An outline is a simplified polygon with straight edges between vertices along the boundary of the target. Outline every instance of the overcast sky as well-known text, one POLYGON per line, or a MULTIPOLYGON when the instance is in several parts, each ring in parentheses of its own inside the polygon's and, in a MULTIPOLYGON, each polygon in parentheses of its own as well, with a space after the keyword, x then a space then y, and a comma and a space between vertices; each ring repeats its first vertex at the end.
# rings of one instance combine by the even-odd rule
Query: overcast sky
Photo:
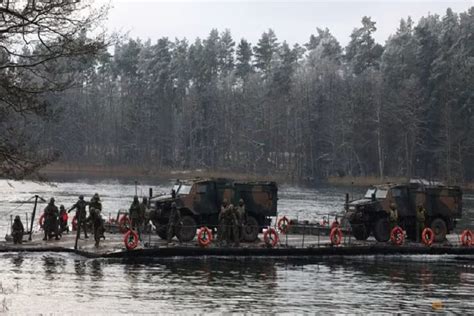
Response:
POLYGON ((128 32, 130 37, 155 40, 165 36, 171 39, 185 37, 192 41, 197 37, 205 38, 213 27, 221 31, 229 27, 236 41, 243 37, 255 44, 262 33, 270 27, 274 30, 280 42, 285 40, 292 44, 297 43, 303 44, 307 42, 310 34, 315 33, 316 27, 329 28, 342 45, 346 45, 353 29, 360 26, 361 19, 365 14, 377 22, 376 40, 383 44, 390 34, 394 33, 402 17, 411 16, 415 21, 429 13, 443 15, 449 6, 456 12, 465 11, 474 4, 474 0, 440 1, 382 1, 344 1, 340 0, 326 1, 292 1, 248 0, 239 1, 223 0, 218 1, 180 0, 169 1, 161 0, 113 0, 107 27, 112 31, 128 32))

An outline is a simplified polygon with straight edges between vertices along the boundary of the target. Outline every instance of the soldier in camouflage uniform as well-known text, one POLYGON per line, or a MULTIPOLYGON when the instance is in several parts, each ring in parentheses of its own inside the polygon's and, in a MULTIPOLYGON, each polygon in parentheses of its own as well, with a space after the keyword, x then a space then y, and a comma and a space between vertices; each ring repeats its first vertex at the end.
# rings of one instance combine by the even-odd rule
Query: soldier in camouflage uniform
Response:
POLYGON ((173 235, 176 235, 179 241, 179 231, 181 223, 181 215, 179 210, 178 210, 175 202, 171 203, 171 208, 167 230, 167 242, 170 243, 173 237, 173 235))
POLYGON ((21 244, 23 240, 24 231, 24 227, 21 221, 20 216, 16 216, 13 223, 11 230, 12 231, 11 236, 12 234, 14 244, 21 244))
POLYGON ((227 230, 225 226, 224 225, 224 221, 225 213, 228 207, 228 204, 227 199, 223 199, 223 200, 220 211, 218 217, 218 223, 217 238, 218 242, 222 243, 226 238, 227 230))
POLYGON ((45 234, 43 240, 46 240, 45 241, 49 239, 54 235, 56 240, 59 240, 58 227, 58 221, 59 211, 56 205, 54 204, 55 202, 54 198, 51 198, 49 203, 45 209, 44 211, 45 215, 44 230, 45 234))
POLYGON ((232 223, 231 228, 232 228, 231 232, 232 236, 231 240, 236 248, 240 246, 240 231, 241 225, 240 216, 239 212, 238 207, 234 207, 232 204, 231 211, 231 219, 232 223))
POLYGON ((145 229, 149 221, 147 212, 148 210, 148 201, 147 197, 143 197, 142 200, 142 202, 140 204, 140 223, 142 227, 143 228, 145 229))
POLYGON ((416 211, 416 241, 419 242, 423 231, 425 229, 426 213, 426 209, 422 206, 424 205, 419 204, 416 211))
POLYGON ((95 193, 91 200, 89 204, 89 219, 92 224, 93 234, 94 234, 95 246, 98 247, 100 242, 100 238, 105 238, 104 235, 105 230, 103 220, 101 215, 102 207, 99 194, 95 193))
POLYGON ((239 239, 242 240, 243 238, 243 234, 247 220, 247 214, 246 212, 244 200, 242 198, 239 200, 239 204, 237 208, 237 212, 239 228, 239 239))
POLYGON ((133 229, 137 231, 140 240, 141 240, 140 227, 140 216, 141 210, 140 203, 138 198, 139 197, 135 195, 132 203, 129 210, 130 217, 132 228, 133 229))
POLYGON ((89 204, 85 201, 84 200, 84 196, 80 195, 78 200, 68 211, 69 214, 72 210, 76 209, 76 216, 78 233, 79 237, 80 235, 81 226, 83 230, 85 238, 87 239, 88 238, 87 234, 86 219, 86 206, 89 204))

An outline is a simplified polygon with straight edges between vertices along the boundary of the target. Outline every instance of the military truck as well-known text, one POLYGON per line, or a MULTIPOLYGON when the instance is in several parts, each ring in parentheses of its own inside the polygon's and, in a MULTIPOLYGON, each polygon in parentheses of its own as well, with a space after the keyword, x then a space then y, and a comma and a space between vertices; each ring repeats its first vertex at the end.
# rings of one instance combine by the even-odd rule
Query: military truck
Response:
POLYGON ((435 236, 435 241, 443 241, 448 233, 452 231, 457 221, 462 215, 462 192, 459 186, 446 186, 440 183, 434 183, 421 180, 413 180, 405 184, 393 184, 379 185, 369 188, 364 198, 353 201, 346 200, 346 216, 351 226, 353 234, 357 240, 366 240, 371 233, 378 241, 388 241, 390 234, 390 230, 388 218, 388 212, 391 204, 394 203, 399 215, 399 224, 407 233, 409 239, 416 239, 416 209, 418 205, 423 205, 427 212, 425 226, 433 229, 435 236))
POLYGON ((240 198, 244 200, 248 216, 242 233, 244 241, 255 241, 263 227, 270 225, 270 216, 277 216, 277 186, 275 182, 242 182, 218 178, 220 179, 200 179, 177 181, 172 189, 171 194, 152 198, 151 203, 153 209, 150 214, 150 218, 157 229, 157 233, 161 238, 166 239, 166 229, 171 208, 171 204, 175 202, 181 214, 181 226, 178 234, 181 241, 191 241, 195 236, 197 227, 204 226, 211 228, 216 228, 218 224, 218 217, 223 200, 227 199, 230 204, 237 205, 240 198))

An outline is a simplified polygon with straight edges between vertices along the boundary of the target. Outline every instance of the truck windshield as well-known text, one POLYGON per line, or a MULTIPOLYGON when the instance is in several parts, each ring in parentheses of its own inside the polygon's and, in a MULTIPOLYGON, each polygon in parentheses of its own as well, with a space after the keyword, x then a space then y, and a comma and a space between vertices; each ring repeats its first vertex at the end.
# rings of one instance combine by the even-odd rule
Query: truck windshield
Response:
POLYGON ((374 194, 376 190, 374 189, 368 189, 364 197, 366 198, 370 198, 368 199, 372 198, 372 194, 374 194))
POLYGON ((177 193, 178 192, 181 185, 180 184, 176 184, 173 186, 173 190, 177 193))
POLYGON ((372 198, 372 196, 375 192, 375 197, 381 199, 386 198, 387 193, 388 191, 384 189, 379 189, 371 188, 373 189, 368 189, 364 197, 367 198, 372 198))
POLYGON ((178 192, 176 193, 183 195, 189 194, 190 191, 192 186, 190 185, 182 184, 178 192))

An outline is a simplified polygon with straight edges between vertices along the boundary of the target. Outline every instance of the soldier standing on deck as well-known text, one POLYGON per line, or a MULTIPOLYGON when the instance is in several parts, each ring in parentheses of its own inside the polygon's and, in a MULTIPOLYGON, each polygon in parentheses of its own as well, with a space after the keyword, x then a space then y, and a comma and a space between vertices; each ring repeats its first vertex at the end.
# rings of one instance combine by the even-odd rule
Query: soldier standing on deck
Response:
POLYGON ((58 232, 58 221, 59 211, 56 205, 54 204, 55 202, 54 198, 51 198, 49 203, 45 209, 44 211, 45 215, 44 230, 45 234, 43 240, 47 240, 51 238, 53 234, 55 235, 55 239, 59 241, 58 232))
POLYGON ((105 230, 103 225, 103 221, 101 216, 102 206, 99 194, 95 193, 91 200, 89 204, 89 218, 92 224, 95 243, 96 248, 99 246, 100 238, 104 238, 104 232, 105 230))
POLYGON ((232 237, 231 239, 235 247, 239 247, 240 245, 240 232, 241 224, 239 212, 237 207, 231 206, 230 210, 231 212, 231 216, 232 226, 231 224, 232 229, 231 234, 232 232, 232 237))
POLYGON ((239 225, 239 237, 241 241, 243 238, 243 234, 247 220, 247 214, 246 212, 244 200, 241 198, 239 201, 239 206, 238 204, 237 210, 239 225))
POLYGON ((171 205, 171 209, 169 217, 167 232, 167 242, 170 243, 173 237, 173 235, 176 235, 179 241, 181 242, 179 239, 179 230, 181 222, 181 215, 179 210, 178 210, 175 202, 174 201, 171 205))
POLYGON ((146 228, 146 226, 148 223, 147 215, 148 205, 148 201, 147 197, 143 197, 142 200, 142 202, 140 204, 140 223, 142 227, 142 228, 146 228))
POLYGON ((218 216, 218 230, 217 232, 218 236, 217 240, 220 242, 223 242, 226 238, 227 230, 224 224, 224 219, 226 211, 228 207, 228 204, 227 199, 223 199, 222 205, 218 216))
POLYGON ((426 209, 422 206, 424 205, 419 204, 416 211, 416 241, 419 242, 421 237, 421 235, 425 227, 426 213, 426 209))
POLYGON ((21 221, 20 216, 17 215, 14 220, 11 230, 14 244, 21 244, 23 240, 24 231, 24 227, 21 221))
POLYGON ((140 240, 141 240, 140 223, 140 211, 141 213, 139 198, 138 200, 138 196, 135 195, 132 203, 129 210, 130 217, 131 221, 132 229, 136 230, 138 234, 140 240))
POLYGON ((69 210, 68 212, 69 214, 72 210, 77 209, 76 214, 76 219, 78 224, 77 226, 78 232, 78 236, 80 236, 80 232, 81 228, 82 227, 84 231, 84 235, 86 239, 88 238, 87 234, 86 221, 86 207, 88 203, 84 201, 84 196, 80 195, 78 200, 69 210))

